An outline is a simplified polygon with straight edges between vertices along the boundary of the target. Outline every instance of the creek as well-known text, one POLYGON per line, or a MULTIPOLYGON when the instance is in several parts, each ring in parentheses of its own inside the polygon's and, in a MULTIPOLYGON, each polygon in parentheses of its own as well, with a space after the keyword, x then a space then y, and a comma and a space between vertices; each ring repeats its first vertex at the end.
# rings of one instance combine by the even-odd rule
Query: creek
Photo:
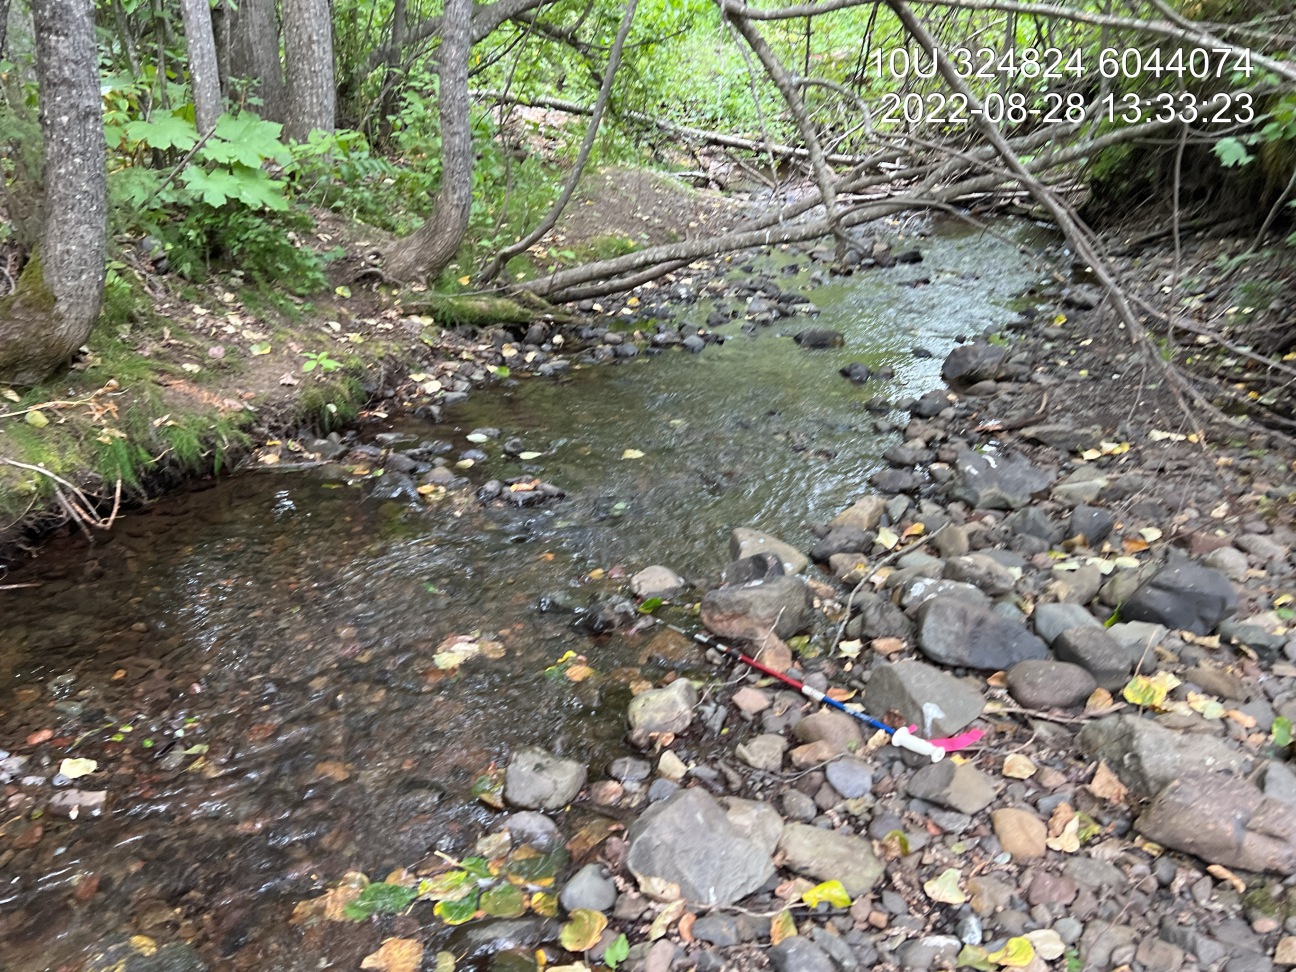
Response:
MULTIPOLYGON (((525 378, 474 394, 436 426, 405 419, 389 429, 469 450, 468 432, 489 425, 504 435, 479 446, 489 456, 464 473, 474 484, 531 472, 566 489, 566 499, 534 509, 482 507, 469 489, 424 506, 371 500, 333 466, 298 472, 243 472, 122 519, 107 538, 89 548, 76 536, 54 541, 7 581, 41 585, 0 592, 0 754, 37 755, 0 793, 48 799, 63 756, 94 758, 98 771, 70 785, 109 793, 105 813, 29 818, 16 796, 0 822, 0 967, 17 972, 77 966, 106 943, 135 934, 191 942, 212 968, 299 970, 354 967, 380 940, 366 923, 332 923, 306 933, 288 922, 294 907, 352 870, 380 877, 435 850, 461 855, 498 815, 468 793, 477 774, 521 746, 536 745, 591 763, 591 780, 622 754, 629 680, 662 675, 643 635, 588 636, 565 611, 538 609, 618 591, 634 571, 661 562, 698 584, 716 583, 734 526, 751 525, 805 548, 809 522, 826 520, 860 494, 893 438, 878 434, 864 402, 878 394, 893 399, 939 387, 939 364, 956 339, 1010 322, 1021 295, 1047 278, 1039 229, 1001 223, 1023 249, 959 224, 920 240, 925 262, 865 272, 810 289, 803 255, 796 274, 777 274, 790 254, 764 257, 781 288, 801 290, 822 310, 818 320, 785 320, 750 337, 733 321, 725 344, 575 370, 559 379, 525 378), (477 656, 450 674, 432 660, 447 637, 477 632, 501 643, 502 657, 477 656), (543 672, 569 649, 585 656, 599 674, 578 684, 543 672), (845 348, 807 351, 785 336, 811 325, 842 331, 845 348), (895 379, 857 387, 837 374, 851 360, 895 369, 895 379), (516 435, 541 456, 526 462, 503 458, 499 443, 516 435), (28 743, 47 728, 53 742, 28 743)), ((679 310, 704 320, 708 301, 679 310)), ((707 674, 701 654, 682 664, 707 674)), ((443 931, 428 931, 429 955, 443 931)))

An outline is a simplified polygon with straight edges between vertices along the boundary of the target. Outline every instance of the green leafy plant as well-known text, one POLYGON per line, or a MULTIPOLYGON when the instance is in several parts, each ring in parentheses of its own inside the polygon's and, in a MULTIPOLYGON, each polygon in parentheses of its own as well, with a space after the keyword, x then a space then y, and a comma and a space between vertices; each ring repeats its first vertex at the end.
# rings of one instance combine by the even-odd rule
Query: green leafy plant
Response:
POLYGON ((342 366, 340 361, 330 358, 327 351, 313 353, 309 352, 304 353, 305 361, 301 367, 304 372, 314 372, 317 368, 322 372, 333 372, 342 366))
POLYGON ((614 972, 620 964, 628 958, 630 946, 626 935, 622 933, 604 950, 603 963, 614 972))

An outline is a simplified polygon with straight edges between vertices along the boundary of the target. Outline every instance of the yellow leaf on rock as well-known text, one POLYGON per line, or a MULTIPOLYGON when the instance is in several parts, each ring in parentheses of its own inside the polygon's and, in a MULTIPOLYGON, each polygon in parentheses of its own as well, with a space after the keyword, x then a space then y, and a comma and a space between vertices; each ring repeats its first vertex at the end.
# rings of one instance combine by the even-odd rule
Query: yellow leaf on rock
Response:
POLYGON ((687 903, 684 898, 679 898, 667 904, 651 923, 648 934, 649 941, 655 941, 663 937, 669 929, 683 914, 687 903))
POLYGON ((801 897, 803 902, 808 906, 813 908, 823 901, 836 908, 849 908, 851 904, 851 897, 839 880, 831 880, 822 883, 804 892, 801 897))
POLYGON ((1003 776, 1015 779, 1029 779, 1037 770, 1037 766, 1028 758, 1016 752, 1005 757, 1003 768, 1003 776))
POLYGON ((892 530, 888 527, 883 526, 877 532, 876 542, 885 549, 890 550, 894 549, 899 541, 899 536, 892 530))
POLYGON ((1086 714, 1100 713, 1111 709, 1115 703, 1111 693, 1100 686, 1087 698, 1084 710, 1086 714))
POLYGON ((935 878, 924 882, 923 889, 927 896, 936 902, 954 905, 961 905, 967 901, 967 895, 960 886, 961 873, 955 868, 948 868, 935 878))
POLYGON ((387 938, 378 950, 365 957, 361 963, 361 968, 383 972, 415 972, 421 965, 423 954, 423 945, 415 939, 387 938))
POLYGON ((1048 823, 1048 835, 1045 846, 1062 853, 1077 853, 1080 847, 1079 830, 1080 820, 1070 804, 1063 802, 1056 807, 1048 823))
POLYGON ((1035 956, 1035 950, 1030 941, 1024 937, 1015 937, 1009 939, 1001 949, 988 955, 989 960, 999 965, 1012 968, 1021 968, 1030 964, 1035 956))
POLYGON ((624 459, 639 459, 644 457, 645 453, 639 449, 628 448, 623 451, 621 458, 624 459))
POLYGON ((593 947, 598 941, 607 925, 607 918, 602 913, 588 909, 577 909, 571 912, 571 920, 564 925, 560 931, 560 943, 570 952, 583 952, 593 947))
POLYGON ((796 935, 797 931, 794 919, 790 911, 782 911, 775 916, 771 922, 770 935, 771 946, 776 946, 787 939, 796 935))
POLYGON ((66 758, 61 761, 59 773, 72 781, 95 772, 98 767, 97 761, 89 758, 66 758))
POLYGON ((925 531, 925 525, 921 522, 915 522, 903 531, 901 536, 906 539, 923 535, 925 531))
POLYGON ((1122 695, 1129 703, 1147 708, 1162 708, 1170 691, 1180 684, 1180 680, 1172 674, 1164 671, 1160 671, 1151 676, 1136 675, 1123 688, 1122 695))

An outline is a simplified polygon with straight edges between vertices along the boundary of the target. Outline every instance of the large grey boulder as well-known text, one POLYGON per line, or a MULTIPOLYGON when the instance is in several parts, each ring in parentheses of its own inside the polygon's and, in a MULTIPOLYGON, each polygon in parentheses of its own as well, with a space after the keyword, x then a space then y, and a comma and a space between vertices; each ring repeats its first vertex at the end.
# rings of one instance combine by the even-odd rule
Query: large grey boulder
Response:
POLYGON ((701 604, 701 620, 709 630, 722 638, 756 640, 771 630, 780 638, 791 637, 804 627, 810 616, 808 588, 799 577, 779 576, 737 587, 725 587, 710 591, 703 598, 701 604))
POLYGON ((511 804, 528 809, 558 809, 568 804, 579 792, 588 777, 586 764, 561 758, 538 748, 532 747, 515 752, 505 772, 505 799, 511 804))
POLYGON ((858 500, 850 507, 838 514, 830 523, 832 528, 847 526, 855 527, 861 531, 875 530, 879 525, 887 503, 887 498, 879 495, 866 495, 858 500))
POLYGON ((956 764, 949 759, 920 768, 909 781, 907 788, 910 795, 970 815, 978 813, 991 803, 997 795, 991 779, 970 764, 956 764))
POLYGON ((868 893, 881 880, 885 869, 883 864, 876 856, 868 840, 804 824, 790 823, 784 826, 778 847, 783 855, 787 868, 797 874, 823 881, 838 879, 852 897, 868 893))
POLYGON ((958 454, 955 461, 955 496, 977 507, 987 509, 1012 510, 1028 505, 1034 495, 1048 490, 1053 480, 1052 475, 1041 470, 1020 455, 1004 456, 967 450, 958 454))
POLYGON ((953 387, 966 387, 985 380, 994 380, 998 375, 1005 357, 1005 351, 1001 348, 984 342, 975 342, 954 347, 943 363, 941 373, 943 379, 953 387))
POLYGON ((1199 635, 1207 635, 1214 631, 1221 620, 1236 612, 1237 596, 1231 583, 1222 572, 1190 562, 1182 562, 1166 566, 1137 588, 1120 606, 1122 619, 1160 623, 1173 630, 1185 629, 1199 635))
POLYGON ((674 884, 682 897, 698 905, 729 906, 757 889, 775 873, 771 854, 752 838, 742 833, 729 819, 718 803, 705 791, 696 787, 685 789, 648 808, 629 830, 626 864, 644 892, 655 897, 668 897, 674 884))
POLYGON ((730 541, 730 556, 732 560, 738 560, 761 553, 770 553, 778 557, 786 574, 799 574, 809 566, 809 558, 795 547, 769 534, 751 528, 739 527, 732 531, 730 541))
POLYGON ((1113 691, 1124 686, 1133 667, 1134 660, 1124 646, 1101 627, 1083 625, 1063 630, 1052 643, 1052 649, 1057 659, 1077 665, 1089 672, 1100 686, 1113 691))
POLYGON ((1036 632, 1045 642, 1051 645, 1064 630, 1079 626, 1088 626, 1101 629, 1103 624, 1081 605, 1070 603, 1049 603, 1036 604, 1032 617, 1036 632))
POLYGON ((628 719, 631 729, 652 733, 680 733, 692 723, 699 696, 697 689, 688 679, 679 678, 663 688, 644 691, 631 700, 628 710, 628 719))
POLYGON ((1085 751, 1106 761, 1123 782, 1139 797, 1153 797, 1176 778, 1192 772, 1224 771, 1238 775, 1246 770, 1246 758, 1215 737, 1173 731, 1149 719, 1132 714, 1120 714, 1089 723, 1079 734, 1078 741, 1085 751))
POLYGON ((1021 660, 1046 658, 1049 652, 1043 641, 1030 632, 1020 623, 987 609, 950 597, 935 597, 919 608, 918 645, 925 656, 941 664, 987 670, 1007 669, 1021 660))
POLYGON ((958 678, 922 662, 910 660, 880 666, 875 670, 865 689, 865 704, 868 711, 877 714, 893 711, 899 713, 906 725, 918 725, 921 734, 926 734, 924 706, 934 704, 943 712, 931 721, 931 735, 938 737, 954 735, 979 717, 984 708, 984 698, 979 691, 958 678))
POLYGON ((1248 871, 1287 874, 1296 873, 1296 807, 1267 796, 1247 780, 1216 773, 1191 773, 1169 783, 1134 824, 1138 831, 1157 843, 1197 856, 1208 862, 1248 871))
POLYGON ((1091 673, 1078 665, 1054 660, 1026 660, 1015 665, 1007 672, 1006 679, 1009 692, 1018 703, 1029 709, 1066 708, 1083 704, 1097 687, 1097 682, 1091 673))

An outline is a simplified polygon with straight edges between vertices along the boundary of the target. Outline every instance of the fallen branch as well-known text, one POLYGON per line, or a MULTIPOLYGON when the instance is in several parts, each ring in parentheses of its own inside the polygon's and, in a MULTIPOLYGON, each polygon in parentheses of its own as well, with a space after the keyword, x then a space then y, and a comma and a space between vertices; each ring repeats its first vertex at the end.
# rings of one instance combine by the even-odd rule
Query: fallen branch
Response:
MULTIPOLYGON (((805 148, 776 143, 768 143, 725 133, 705 130, 668 121, 634 110, 623 109, 615 113, 621 118, 641 124, 655 127, 666 133, 688 140, 755 153, 769 152, 782 158, 808 159, 809 153, 805 148)), ((547 109, 577 115, 590 116, 594 109, 580 103, 552 97, 536 97, 528 98, 475 89, 472 93, 475 98, 526 107, 547 109)), ((865 156, 836 153, 825 154, 825 160, 834 165, 854 165, 866 160, 865 156)))

